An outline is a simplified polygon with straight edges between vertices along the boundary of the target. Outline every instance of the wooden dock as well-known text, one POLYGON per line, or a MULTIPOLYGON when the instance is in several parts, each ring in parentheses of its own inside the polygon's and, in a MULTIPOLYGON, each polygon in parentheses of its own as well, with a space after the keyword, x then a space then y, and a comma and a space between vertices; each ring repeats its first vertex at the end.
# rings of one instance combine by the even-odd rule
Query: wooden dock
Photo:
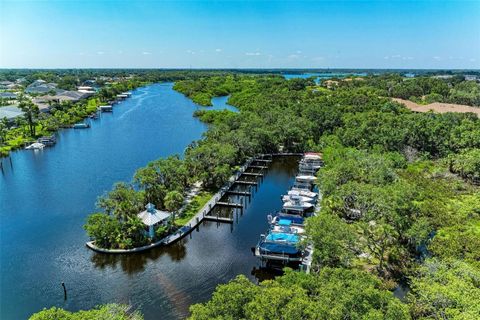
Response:
POLYGON ((204 219, 206 221, 211 221, 225 223, 233 223, 234 221, 234 219, 232 218, 222 217, 216 216, 212 216, 208 215, 210 216, 205 216, 204 219))
POLYGON ((216 205, 221 206, 236 208, 240 208, 243 209, 243 205, 238 203, 230 202, 217 202, 216 205))
MULTIPOLYGON (((129 253, 145 251, 158 246, 169 245, 181 239, 190 233, 205 220, 221 223, 227 223, 234 224, 233 214, 228 217, 222 217, 210 214, 215 205, 231 207, 232 208, 240 208, 242 211, 244 207, 241 203, 226 202, 220 201, 225 194, 251 197, 252 193, 248 191, 240 191, 230 190, 235 184, 239 184, 249 186, 258 186, 258 182, 239 180, 242 175, 256 177, 261 177, 264 175, 259 173, 246 172, 249 168, 256 169, 268 169, 268 164, 272 162, 272 155, 260 155, 246 161, 246 163, 232 176, 229 179, 225 186, 220 189, 185 225, 175 232, 156 242, 146 246, 132 249, 115 249, 109 250, 96 247, 93 241, 86 242, 87 247, 98 252, 119 254, 120 253, 129 253), (255 162, 263 163, 266 165, 254 165, 255 162), (265 157, 270 157, 270 159, 265 159, 265 157)), ((112 108, 111 104, 110 106, 103 106, 112 108)))
POLYGON ((247 172, 245 172, 241 175, 250 176, 258 177, 262 177, 265 176, 261 173, 247 172))
POLYGON ((257 182, 247 181, 238 180, 233 183, 247 185, 251 185, 255 186, 259 184, 257 182))
POLYGON ((232 195, 245 196, 249 196, 249 197, 251 196, 251 192, 241 191, 228 190, 226 193, 232 195))
POLYGON ((264 169, 268 169, 268 166, 260 166, 256 165, 252 165, 248 167, 250 168, 264 170, 264 169))

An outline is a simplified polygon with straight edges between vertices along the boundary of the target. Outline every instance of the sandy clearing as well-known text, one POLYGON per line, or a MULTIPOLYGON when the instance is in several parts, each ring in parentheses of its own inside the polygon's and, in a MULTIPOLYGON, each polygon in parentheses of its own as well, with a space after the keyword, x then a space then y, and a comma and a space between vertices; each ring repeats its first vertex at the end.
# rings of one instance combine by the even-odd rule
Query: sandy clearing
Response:
POLYGON ((454 112, 465 113, 469 112, 477 114, 480 118, 480 107, 475 107, 457 104, 441 103, 437 102, 426 105, 420 105, 414 102, 397 98, 391 98, 395 101, 403 104, 409 109, 413 111, 420 112, 427 112, 431 110, 439 113, 454 112))

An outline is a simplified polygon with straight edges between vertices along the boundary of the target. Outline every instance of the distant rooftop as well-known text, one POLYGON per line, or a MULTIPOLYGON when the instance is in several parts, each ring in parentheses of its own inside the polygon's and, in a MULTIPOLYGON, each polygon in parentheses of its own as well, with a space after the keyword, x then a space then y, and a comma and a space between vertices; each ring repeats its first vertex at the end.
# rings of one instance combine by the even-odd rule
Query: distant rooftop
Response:
POLYGON ((12 120, 20 116, 23 116, 24 112, 15 105, 11 105, 9 106, 4 106, 0 107, 0 119, 7 118, 7 120, 12 120))

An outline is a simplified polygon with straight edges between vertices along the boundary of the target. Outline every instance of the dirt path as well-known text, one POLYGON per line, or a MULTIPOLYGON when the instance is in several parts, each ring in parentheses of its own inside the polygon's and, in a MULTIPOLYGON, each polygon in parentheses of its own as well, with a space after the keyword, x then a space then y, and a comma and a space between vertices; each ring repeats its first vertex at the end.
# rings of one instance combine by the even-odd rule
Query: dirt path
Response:
POLYGON ((465 113, 469 112, 477 114, 478 117, 480 117, 480 107, 475 107, 469 106, 456 104, 442 103, 437 102, 426 105, 420 105, 414 102, 397 98, 391 98, 395 101, 403 104, 409 109, 413 111, 420 112, 427 112, 431 110, 438 113, 455 112, 465 113))

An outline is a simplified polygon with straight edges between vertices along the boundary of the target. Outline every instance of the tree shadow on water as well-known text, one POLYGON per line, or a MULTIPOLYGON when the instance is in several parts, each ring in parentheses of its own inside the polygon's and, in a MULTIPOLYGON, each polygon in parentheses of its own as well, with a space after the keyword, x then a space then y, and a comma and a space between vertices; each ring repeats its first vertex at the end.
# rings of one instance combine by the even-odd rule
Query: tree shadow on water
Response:
POLYGON ((106 254, 95 252, 93 252, 90 260, 93 263, 95 268, 104 269, 109 268, 116 269, 117 267, 121 267, 122 271, 130 275, 132 275, 145 270, 145 265, 150 261, 155 261, 164 255, 166 255, 173 261, 177 262, 183 260, 186 256, 187 251, 186 248, 186 239, 183 239, 173 244, 165 247, 152 248, 153 249, 138 253, 124 254, 106 254))

